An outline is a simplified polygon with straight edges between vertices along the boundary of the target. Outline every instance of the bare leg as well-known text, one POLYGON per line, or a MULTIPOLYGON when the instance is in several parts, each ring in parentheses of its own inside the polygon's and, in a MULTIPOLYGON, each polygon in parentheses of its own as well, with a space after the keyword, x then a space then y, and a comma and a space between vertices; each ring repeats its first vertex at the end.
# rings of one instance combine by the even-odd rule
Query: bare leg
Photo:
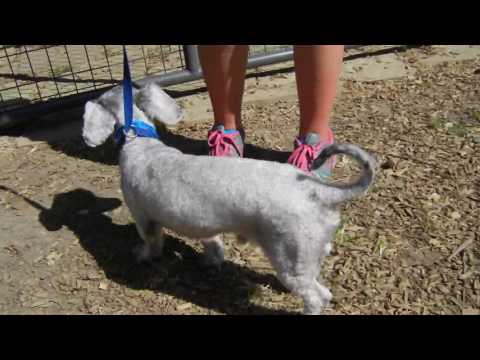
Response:
POLYGON ((309 45, 305 46, 297 45, 294 48, 294 56, 300 111, 300 137, 304 137, 307 133, 312 132, 319 134, 321 139, 326 139, 332 109, 337 90, 337 85, 342 66, 344 47, 343 45, 309 45))
POLYGON ((215 125, 224 125, 226 130, 242 129, 241 118, 241 108, 243 96, 248 52, 248 45, 199 45, 199 55, 203 71, 214 113, 215 125))

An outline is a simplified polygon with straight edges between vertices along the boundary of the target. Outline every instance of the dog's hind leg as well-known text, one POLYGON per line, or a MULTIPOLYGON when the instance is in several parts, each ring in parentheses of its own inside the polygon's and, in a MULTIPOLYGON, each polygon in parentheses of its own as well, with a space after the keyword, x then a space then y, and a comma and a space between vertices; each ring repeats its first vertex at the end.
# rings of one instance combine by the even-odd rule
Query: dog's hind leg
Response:
POLYGON ((294 275, 286 273, 279 274, 279 278, 284 285, 288 288, 296 295, 302 298, 304 302, 304 315, 320 315, 325 308, 329 303, 332 297, 332 295, 329 289, 319 283, 314 277, 305 275, 294 275))
POLYGON ((216 235, 216 236, 208 238, 200 239, 204 247, 204 253, 203 264, 207 266, 220 266, 224 261, 224 245, 220 235, 216 235))
POLYGON ((285 287, 286 287, 296 295, 302 298, 304 305, 304 315, 320 315, 322 312, 332 299, 332 295, 328 288, 322 285, 317 281, 316 276, 309 273, 299 274, 291 273, 287 271, 281 271, 277 273, 279 279, 285 287))
POLYGON ((265 253, 270 260, 277 273, 278 278, 284 286, 297 296, 301 297, 304 303, 304 314, 313 315, 320 314, 329 303, 332 297, 332 295, 329 290, 318 282, 317 278, 322 260, 325 255, 325 246, 321 246, 320 242, 316 239, 305 239, 305 232, 300 240, 296 238, 300 234, 281 235, 280 238, 270 240, 267 248, 264 248, 265 253))
POLYGON ((141 262, 148 261, 161 256, 163 251, 164 243, 163 227, 158 224, 153 222, 147 221, 136 221, 136 227, 138 232, 144 243, 138 246, 134 249, 134 253, 137 262, 141 262))

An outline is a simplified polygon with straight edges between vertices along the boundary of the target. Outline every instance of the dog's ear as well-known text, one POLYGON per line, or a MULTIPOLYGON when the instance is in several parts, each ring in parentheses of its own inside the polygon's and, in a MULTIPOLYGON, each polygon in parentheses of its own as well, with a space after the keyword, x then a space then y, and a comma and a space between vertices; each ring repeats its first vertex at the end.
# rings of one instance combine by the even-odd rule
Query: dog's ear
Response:
POLYGON ((174 125, 181 121, 184 115, 183 110, 178 105, 175 100, 163 91, 160 86, 154 83, 149 83, 140 89, 136 97, 136 104, 146 115, 149 119, 156 120, 167 125, 174 125))
POLYGON ((89 147, 95 147, 103 144, 112 133, 114 129, 115 119, 112 113, 96 101, 89 101, 85 106, 85 110, 83 118, 84 121, 82 135, 85 142, 89 147))

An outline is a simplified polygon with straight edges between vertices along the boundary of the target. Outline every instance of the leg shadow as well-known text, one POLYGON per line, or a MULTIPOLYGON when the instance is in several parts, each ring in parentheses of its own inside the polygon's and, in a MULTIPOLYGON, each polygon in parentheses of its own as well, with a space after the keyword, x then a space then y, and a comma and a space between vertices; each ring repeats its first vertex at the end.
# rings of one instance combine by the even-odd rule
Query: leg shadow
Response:
MULTIPOLYGON (((51 122, 43 125, 41 131, 27 132, 23 129, 16 129, 9 131, 0 131, 0 135, 17 136, 26 136, 33 141, 43 141, 49 144, 52 149, 63 153, 71 157, 88 160, 99 163, 109 165, 118 165, 118 156, 119 150, 111 138, 104 144, 95 148, 89 148, 84 142, 81 136, 82 121, 81 123, 82 112, 80 108, 62 113, 58 113, 52 116, 51 122), (67 123, 61 123, 64 118, 70 119, 67 123)), ((186 154, 199 155, 208 155, 208 147, 205 133, 205 140, 197 140, 173 133, 159 126, 157 129, 163 142, 169 146, 176 148, 186 154)), ((245 157, 254 159, 281 162, 286 163, 290 152, 286 152, 262 148, 252 144, 245 144, 245 157)), ((32 127, 39 127, 38 125, 32 124, 32 127)))
MULTIPOLYGON (((162 141, 164 141, 166 145, 176 148, 184 153, 194 155, 208 155, 208 145, 206 140, 199 140, 186 137, 182 135, 174 134, 168 131, 162 131, 162 141)), ((252 144, 245 144, 245 157, 253 159, 279 162, 286 163, 291 152, 273 150, 271 149, 265 149, 252 144)))

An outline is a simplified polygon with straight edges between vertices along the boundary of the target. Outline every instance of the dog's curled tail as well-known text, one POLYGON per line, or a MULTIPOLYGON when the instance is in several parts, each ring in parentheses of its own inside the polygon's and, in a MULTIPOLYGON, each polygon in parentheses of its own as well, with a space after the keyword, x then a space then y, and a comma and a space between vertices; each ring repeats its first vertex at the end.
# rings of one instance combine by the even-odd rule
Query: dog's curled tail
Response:
POLYGON ((322 184, 338 190, 333 197, 332 202, 335 203, 340 203, 359 196, 366 192, 374 179, 376 166, 376 162, 372 156, 358 146, 350 144, 332 144, 323 150, 313 164, 313 170, 315 170, 322 166, 330 157, 339 154, 345 154, 350 156, 357 160, 361 164, 363 172, 359 179, 353 183, 344 185, 328 184, 324 183, 319 180, 322 184))

